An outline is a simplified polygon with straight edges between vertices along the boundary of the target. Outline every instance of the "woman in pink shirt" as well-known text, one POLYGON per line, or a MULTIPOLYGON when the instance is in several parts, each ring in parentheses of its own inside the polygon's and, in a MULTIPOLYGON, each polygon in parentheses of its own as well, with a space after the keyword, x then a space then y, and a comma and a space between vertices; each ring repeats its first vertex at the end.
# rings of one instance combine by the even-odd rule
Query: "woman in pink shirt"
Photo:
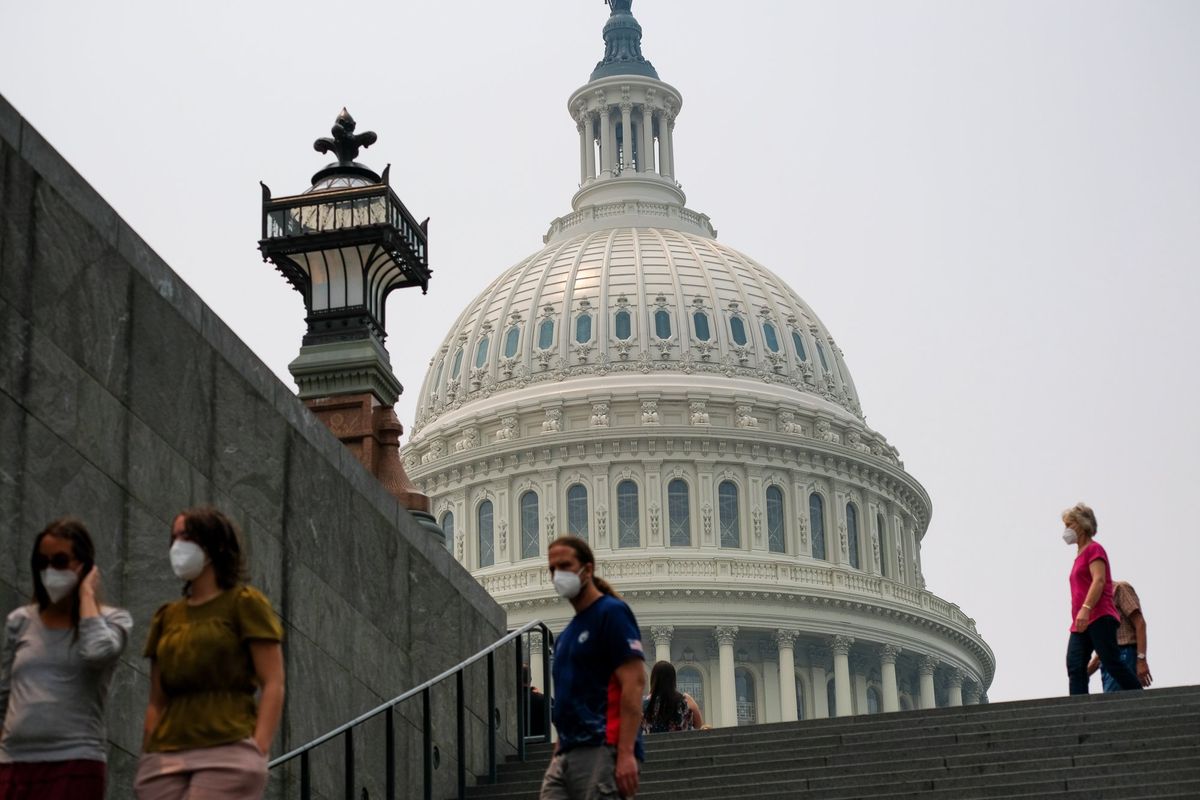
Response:
POLYGON ((1119 620, 1119 614, 1112 600, 1113 588, 1107 554, 1102 546, 1093 540, 1098 530, 1095 515, 1090 507, 1080 503, 1062 513, 1062 519, 1066 527, 1063 536, 1065 543, 1077 546, 1077 554, 1069 576, 1073 619, 1066 658, 1070 695, 1087 694, 1089 678, 1087 667, 1094 651, 1102 664, 1123 690, 1140 690, 1142 686, 1135 673, 1120 659, 1116 636, 1119 620))

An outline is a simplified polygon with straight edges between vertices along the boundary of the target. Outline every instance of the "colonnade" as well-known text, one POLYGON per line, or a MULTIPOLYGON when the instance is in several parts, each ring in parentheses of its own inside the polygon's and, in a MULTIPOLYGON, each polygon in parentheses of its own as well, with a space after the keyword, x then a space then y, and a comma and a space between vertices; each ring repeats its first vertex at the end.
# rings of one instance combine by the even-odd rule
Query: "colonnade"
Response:
POLYGON ((616 104, 607 104, 598 109, 582 110, 576 117, 581 149, 581 185, 600 178, 612 178, 635 165, 637 173, 649 173, 672 179, 674 175, 673 138, 675 115, 671 109, 655 107, 647 103, 636 104, 627 100, 616 104), (599 142, 599 155, 596 147, 599 142))

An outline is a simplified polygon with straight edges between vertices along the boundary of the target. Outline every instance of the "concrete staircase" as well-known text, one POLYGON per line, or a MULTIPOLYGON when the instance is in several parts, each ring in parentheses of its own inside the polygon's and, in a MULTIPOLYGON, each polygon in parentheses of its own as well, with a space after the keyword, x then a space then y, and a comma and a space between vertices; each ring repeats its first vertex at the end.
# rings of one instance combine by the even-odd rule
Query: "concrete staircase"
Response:
MULTIPOLYGON (((647 754, 638 800, 693 800, 881 798, 1072 798, 1136 800, 1143 798, 1200 798, 1200 686, 1115 694, 1060 698, 652 736, 646 739, 647 754)), ((536 799, 541 776, 550 758, 549 745, 531 746, 526 763, 511 760, 501 767, 497 785, 472 788, 467 795, 474 800, 536 799)))

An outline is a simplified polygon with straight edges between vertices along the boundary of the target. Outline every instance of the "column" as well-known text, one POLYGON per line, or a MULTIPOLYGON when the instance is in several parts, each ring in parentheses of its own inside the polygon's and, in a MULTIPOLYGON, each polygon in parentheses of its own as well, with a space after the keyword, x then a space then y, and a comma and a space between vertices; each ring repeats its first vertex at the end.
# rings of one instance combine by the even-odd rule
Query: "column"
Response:
POLYGON ((835 712, 838 717, 848 716, 852 715, 852 701, 848 657, 853 638, 841 634, 832 638, 829 643, 833 658, 836 707, 835 712))
POLYGON ((601 177, 612 177, 614 163, 614 139, 610 114, 610 107, 606 106, 600 110, 601 146, 601 177))
POLYGON ((665 177, 674 177, 672 143, 672 132, 674 121, 673 114, 669 111, 665 111, 660 114, 659 131, 659 173, 665 177))
POLYGON ((894 712, 900 710, 899 697, 896 673, 896 659, 902 649, 894 645, 885 644, 880 649, 883 712, 894 712))
POLYGON ((964 675, 961 669, 956 668, 952 668, 947 671, 947 705, 951 707, 963 706, 963 689, 964 675))
POLYGON ((577 129, 580 135, 580 165, 581 173, 580 184, 582 185, 588 181, 588 159, 587 155, 588 145, 587 127, 586 122, 587 119, 586 114, 582 114, 577 117, 577 129))
POLYGON ((829 660, 829 651, 827 647, 813 646, 808 650, 811 668, 811 678, 813 685, 813 716, 818 719, 829 718, 827 687, 827 672, 829 660))
POLYGON ((939 662, 937 658, 931 655, 925 655, 920 659, 918 667, 920 679, 920 708, 925 709, 931 709, 936 707, 936 699, 934 683, 934 673, 939 662))
POLYGON ((979 702, 980 690, 979 684, 972 681, 964 684, 963 691, 963 695, 964 705, 977 705, 979 702))
POLYGON ((738 630, 737 626, 717 626, 714 630, 714 637, 719 649, 719 676, 721 687, 721 712, 718 724, 723 727, 733 727, 737 725, 736 687, 735 676, 734 646, 738 630))
POLYGON ((674 626, 666 625, 668 626, 651 626, 651 632, 655 648, 655 663, 662 661, 671 662, 671 644, 673 636, 674 626))
POLYGON ((850 670, 855 706, 858 714, 869 714, 868 687, 868 677, 870 670, 866 658, 860 654, 853 654, 850 659, 850 670))
POLYGON ((529 633, 529 663, 531 678, 531 685, 544 691, 545 686, 543 664, 543 641, 541 631, 534 631, 529 633))
POLYGON ((798 717, 798 705, 796 691, 796 685, 794 651, 794 644, 799 631, 779 629, 775 631, 775 639, 778 649, 778 666, 782 721, 796 721, 798 717))
POLYGON ((621 114, 622 136, 622 158, 620 162, 622 169, 627 168, 633 163, 633 149, 634 139, 632 131, 632 102, 625 101, 620 104, 621 114))
POLYGON ((585 112, 583 123, 585 129, 584 133, 585 145, 586 179, 591 181, 597 176, 596 169, 595 136, 593 118, 591 112, 585 112))
POLYGON ((641 149, 641 157, 638 165, 638 172, 652 172, 654 159, 653 113, 651 108, 644 104, 641 109, 641 128, 642 132, 641 149))

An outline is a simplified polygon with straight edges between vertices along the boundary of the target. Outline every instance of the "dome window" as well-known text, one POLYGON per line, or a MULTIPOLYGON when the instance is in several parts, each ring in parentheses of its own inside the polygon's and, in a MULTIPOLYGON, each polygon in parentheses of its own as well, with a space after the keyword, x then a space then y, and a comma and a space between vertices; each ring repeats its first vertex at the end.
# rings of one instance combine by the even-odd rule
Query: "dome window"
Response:
POLYGON ((659 309, 654 313, 655 331, 657 338, 664 340, 669 339, 672 334, 672 329, 670 313, 664 309, 659 309))
POLYGON ((767 538, 770 552, 782 553, 786 551, 784 524, 784 499, 782 490, 777 486, 769 486, 766 491, 767 538))
POLYGON ((618 548, 640 547, 639 495, 637 485, 631 480, 625 480, 617 485, 617 504, 618 548))
POLYGON ((720 546, 727 548, 736 548, 741 546, 740 535, 739 504, 737 486, 731 481, 726 480, 719 485, 718 492, 719 519, 720 529, 720 546))
POLYGON ((812 555, 814 559, 827 560, 825 542, 825 530, 823 500, 819 494, 813 492, 810 496, 810 520, 812 539, 812 555))
POLYGON ((539 324, 538 333, 538 348, 544 350, 552 347, 554 340, 554 321, 551 319, 545 319, 539 324))
POLYGON ((848 503, 846 507, 847 536, 848 542, 848 554, 850 566, 856 569, 861 569, 858 533, 858 512, 855 503, 848 503))
POLYGON ((577 343, 585 344, 591 341, 592 335, 592 319, 591 315, 587 313, 582 313, 576 319, 576 325, 575 338, 577 343))
POLYGON ((452 512, 447 511, 441 518, 440 526, 443 532, 447 550, 452 550, 454 541, 454 516, 452 512))
POLYGON ((887 550, 883 545, 886 540, 886 533, 885 520, 883 514, 877 514, 877 529, 880 547, 883 553, 880 559, 880 567, 882 577, 889 578, 887 564, 888 560, 886 556, 887 550))
POLYGON ((431 385, 434 393, 438 392, 438 387, 440 386, 445 365, 445 358, 439 360, 434 379, 431 385))
POLYGON ((696 311, 693 315, 693 322, 696 339, 702 342, 708 342, 711 338, 711 333, 708 316, 704 311, 696 311))
POLYGON ((456 379, 460 375, 463 357, 463 348, 459 347, 456 352, 454 358, 451 377, 456 379))
POLYGON ((520 328, 517 326, 513 326, 506 333, 504 345, 504 358, 513 358, 517 353, 520 340, 520 328))
POLYGON ((801 334, 798 331, 792 330, 792 339, 796 354, 799 361, 803 362, 807 361, 807 355, 801 334))
POLYGON ((669 542, 671 547, 691 546, 690 508, 689 487, 684 480, 677 478, 668 483, 668 512, 669 542))
POLYGON ((522 559, 533 558, 539 556, 540 543, 538 495, 533 491, 526 491, 520 499, 521 555, 522 559))
POLYGON ((820 363, 821 363, 822 369, 828 372, 829 368, 824 349, 820 340, 816 340, 816 349, 820 363))
POLYGON ((632 335, 632 318, 630 312, 626 310, 621 310, 615 313, 614 319, 615 335, 618 340, 622 341, 626 341, 630 339, 632 335))
POLYGON ((489 500, 485 500, 478 508, 477 516, 478 528, 479 564, 480 568, 492 566, 495 562, 493 519, 493 503, 489 500))
POLYGON ((762 329, 765 343, 768 349, 774 353, 779 353, 780 347, 775 326, 769 322, 763 322, 762 329))
POLYGON ((586 486, 577 483, 569 487, 567 491, 567 533, 587 541, 588 537, 588 495, 586 486))
POLYGON ((486 362, 490 341, 490 337, 486 335, 480 339, 478 344, 474 363, 476 368, 482 368, 486 362))
POLYGON ((730 319, 730 329, 732 338, 735 344, 739 346, 745 346, 748 341, 747 333, 744 322, 739 316, 732 316, 730 319))

